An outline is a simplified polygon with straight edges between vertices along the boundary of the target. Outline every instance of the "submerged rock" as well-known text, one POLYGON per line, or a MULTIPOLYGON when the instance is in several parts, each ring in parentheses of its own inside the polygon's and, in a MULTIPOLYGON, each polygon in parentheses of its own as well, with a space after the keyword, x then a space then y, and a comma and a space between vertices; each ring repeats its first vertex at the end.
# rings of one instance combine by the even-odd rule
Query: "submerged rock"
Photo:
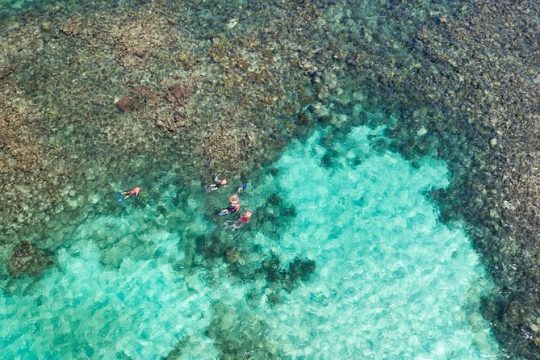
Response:
POLYGON ((277 346, 272 340, 268 338, 268 331, 267 326, 262 318, 244 312, 240 309, 227 306, 218 303, 213 306, 212 319, 208 329, 208 336, 214 340, 215 345, 219 352, 219 359, 227 360, 228 359, 267 359, 267 360, 283 358, 281 352, 277 346))
POLYGON ((8 262, 8 272, 13 277, 20 277, 26 275, 35 276, 39 276, 46 267, 52 263, 49 255, 28 242, 22 240, 15 248, 8 262))
POLYGON ((72 17, 61 27, 60 31, 65 34, 68 35, 76 35, 79 31, 79 29, 81 25, 81 20, 79 16, 76 15, 72 17))
POLYGON ((175 84, 169 88, 166 97, 167 101, 175 105, 182 107, 186 105, 190 97, 192 92, 192 88, 179 84, 175 84))
POLYGON ((307 281, 312 273, 315 271, 316 265, 315 261, 309 259, 305 259, 295 258, 289 265, 289 275, 295 282, 298 278, 304 281, 307 281))
POLYGON ((242 258, 242 254, 240 250, 236 248, 232 247, 228 248, 225 252, 225 258, 227 262, 231 264, 235 264, 243 262, 242 258))
POLYGON ((262 263, 259 271, 266 275, 266 280, 269 282, 277 282, 283 279, 286 275, 285 271, 281 269, 280 264, 280 260, 278 256, 272 253, 269 258, 265 259, 262 263))
POLYGON ((288 266, 288 270, 281 268, 281 261, 277 255, 272 253, 269 257, 262 261, 259 272, 265 275, 267 283, 277 283, 281 285, 283 289, 290 293, 298 284, 299 281, 308 281, 311 274, 315 271, 316 267, 315 261, 308 259, 303 259, 296 257, 288 266))
POLYGON ((121 98, 115 103, 115 104, 118 109, 122 112, 130 112, 134 111, 138 109, 138 104, 136 100, 133 97, 129 96, 125 96, 121 98))
POLYGON ((41 23, 40 28, 43 32, 51 32, 53 29, 51 22, 45 21, 41 23))
POLYGON ((316 267, 315 261, 308 259, 301 259, 296 257, 293 261, 289 263, 289 268, 286 273, 286 277, 282 280, 284 290, 290 293, 298 284, 299 281, 308 281, 311 274, 315 271, 316 267))
POLYGON ((157 115, 156 121, 156 125, 160 128, 164 129, 170 132, 174 133, 192 124, 188 118, 187 118, 185 114, 178 112, 174 113, 162 113, 157 115))
POLYGON ((220 172, 233 171, 238 171, 241 166, 241 162, 246 160, 251 157, 251 152, 260 147, 258 142, 259 138, 255 129, 251 128, 237 129, 228 129, 224 127, 216 128, 204 141, 201 146, 211 168, 219 170, 220 172))
POLYGON ((3 80, 10 76, 14 71, 14 67, 12 66, 0 66, 0 80, 3 80))

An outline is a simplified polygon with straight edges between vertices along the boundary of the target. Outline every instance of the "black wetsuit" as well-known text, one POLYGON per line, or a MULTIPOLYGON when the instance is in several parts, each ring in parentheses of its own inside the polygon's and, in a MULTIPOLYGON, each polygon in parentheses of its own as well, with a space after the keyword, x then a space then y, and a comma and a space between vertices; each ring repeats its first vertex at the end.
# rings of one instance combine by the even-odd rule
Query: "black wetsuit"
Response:
POLYGON ((227 207, 216 212, 216 215, 220 216, 234 213, 238 211, 239 211, 240 207, 239 206, 235 206, 231 205, 227 207))
POLYGON ((225 209, 227 209, 229 213, 234 213, 238 211, 239 209, 239 207, 237 206, 231 206, 233 205, 229 206, 225 209))

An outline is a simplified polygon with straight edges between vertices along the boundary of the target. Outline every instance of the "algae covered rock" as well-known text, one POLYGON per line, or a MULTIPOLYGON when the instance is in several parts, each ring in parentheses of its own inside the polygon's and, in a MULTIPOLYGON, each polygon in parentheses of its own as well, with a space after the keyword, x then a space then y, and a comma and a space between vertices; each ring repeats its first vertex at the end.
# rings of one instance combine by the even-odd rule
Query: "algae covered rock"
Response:
POLYGON ((116 107, 122 112, 131 112, 137 110, 139 106, 138 105, 137 101, 133 97, 129 96, 125 96, 116 101, 115 103, 116 107))
POLYGON ((208 336, 214 340, 215 345, 219 352, 219 359, 266 359, 270 360, 283 358, 277 343, 276 345, 269 337, 269 330, 263 319, 234 307, 227 306, 218 302, 213 308, 213 314, 211 322, 208 329, 208 336))
POLYGON ((79 15, 75 15, 68 19, 67 21, 60 29, 61 32, 67 35, 75 35, 79 33, 81 24, 81 19, 79 15))
POLYGON ((184 113, 180 112, 171 113, 167 112, 159 113, 156 117, 155 125, 159 128, 164 129, 172 133, 178 132, 178 131, 191 125, 191 121, 184 113))
POLYGON ((13 277, 20 277, 25 275, 38 276, 52 262, 48 254, 26 241, 21 241, 15 248, 8 262, 8 272, 13 277))
POLYGON ((254 150, 261 147, 256 136, 256 129, 248 128, 241 129, 237 128, 228 128, 222 127, 214 130, 203 142, 202 147, 210 167, 223 171, 231 171, 238 170, 242 161, 245 161, 254 150))
POLYGON ((10 66, 0 66, 0 80, 6 79, 6 78, 14 72, 14 67, 10 66))
POLYGON ((180 106, 181 107, 186 105, 191 95, 192 91, 191 87, 184 86, 180 84, 176 84, 169 87, 166 97, 167 101, 174 105, 180 106))

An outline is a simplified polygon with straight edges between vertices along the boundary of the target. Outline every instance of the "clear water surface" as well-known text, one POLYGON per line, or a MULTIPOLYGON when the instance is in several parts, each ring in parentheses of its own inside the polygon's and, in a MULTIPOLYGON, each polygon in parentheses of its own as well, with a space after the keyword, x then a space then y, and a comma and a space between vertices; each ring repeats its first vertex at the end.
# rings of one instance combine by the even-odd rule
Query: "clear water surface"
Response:
POLYGON ((146 199, 146 206, 135 207, 131 201, 118 205, 126 207, 119 215, 88 218, 70 237, 68 246, 59 251, 57 263, 29 288, 0 295, 0 346, 6 358, 40 359, 113 358, 153 359, 163 357, 176 347, 181 359, 215 359, 221 356, 215 333, 210 337, 208 329, 219 319, 218 331, 242 339, 257 322, 264 323, 264 342, 279 358, 302 359, 467 359, 494 358, 499 350, 478 310, 479 299, 490 287, 477 257, 459 223, 450 227, 439 222, 437 209, 426 196, 430 190, 448 186, 449 174, 443 162, 428 159, 414 165, 385 148, 384 128, 354 127, 345 137, 325 142, 328 130, 318 130, 305 141, 292 144, 259 183, 252 183, 242 198, 245 205, 253 209, 260 208, 269 195, 278 194, 284 206, 294 206, 295 214, 274 237, 255 220, 235 235, 250 232, 253 236, 237 236, 242 246, 258 249, 241 260, 245 268, 261 266, 262 253, 272 252, 284 263, 299 258, 315 260, 315 272, 290 291, 280 291, 280 302, 267 301, 277 291, 262 277, 243 279, 233 276, 226 263, 218 259, 212 266, 192 266, 205 262, 193 249, 194 236, 209 236, 221 223, 207 216, 216 199, 226 199, 228 192, 216 192, 207 196, 198 186, 188 192, 172 183, 163 185, 160 199, 146 199))

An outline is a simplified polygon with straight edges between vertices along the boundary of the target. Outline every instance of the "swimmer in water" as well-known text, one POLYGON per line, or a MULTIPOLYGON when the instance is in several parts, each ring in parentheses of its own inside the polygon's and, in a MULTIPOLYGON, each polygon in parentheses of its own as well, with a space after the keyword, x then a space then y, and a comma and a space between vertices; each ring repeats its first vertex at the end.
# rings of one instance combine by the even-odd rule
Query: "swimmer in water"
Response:
POLYGON ((124 199, 126 199, 132 196, 138 196, 141 190, 141 188, 137 186, 129 190, 121 193, 124 197, 124 199))
POLYGON ((226 178, 221 178, 220 175, 216 175, 214 178, 214 183, 210 184, 205 187, 206 191, 209 192, 216 190, 222 187, 226 187, 227 186, 227 182, 226 178))
POLYGON ((224 223, 224 227, 227 228, 234 230, 238 230, 239 229, 251 220, 252 214, 251 210, 246 210, 246 212, 240 216, 241 217, 234 221, 231 220, 224 223))
POLYGON ((216 213, 217 216, 221 216, 230 214, 238 212, 240 209, 240 200, 237 194, 234 194, 229 197, 229 206, 218 211, 216 213))

